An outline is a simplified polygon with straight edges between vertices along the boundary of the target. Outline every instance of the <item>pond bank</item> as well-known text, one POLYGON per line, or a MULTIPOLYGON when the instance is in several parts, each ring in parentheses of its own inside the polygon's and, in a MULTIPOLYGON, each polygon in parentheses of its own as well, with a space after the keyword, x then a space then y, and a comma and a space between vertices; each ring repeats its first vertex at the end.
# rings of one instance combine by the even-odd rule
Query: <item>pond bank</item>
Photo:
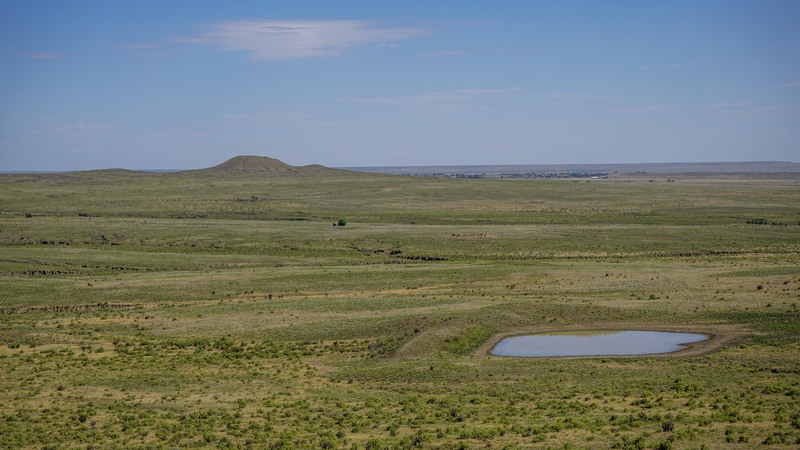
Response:
POLYGON ((706 340, 685 344, 680 350, 666 353, 623 355, 559 356, 543 356, 549 358, 634 358, 645 357, 650 358, 691 357, 702 356, 717 351, 741 338, 748 330, 738 326, 726 325, 692 325, 688 326, 672 325, 642 325, 620 324, 590 324, 556 327, 534 327, 513 329, 495 335, 473 353, 477 356, 492 358, 524 358, 526 357, 500 356, 491 354, 491 350, 503 339, 517 336, 548 333, 600 332, 605 331, 613 332, 620 331, 647 331, 702 334, 708 337, 706 340))

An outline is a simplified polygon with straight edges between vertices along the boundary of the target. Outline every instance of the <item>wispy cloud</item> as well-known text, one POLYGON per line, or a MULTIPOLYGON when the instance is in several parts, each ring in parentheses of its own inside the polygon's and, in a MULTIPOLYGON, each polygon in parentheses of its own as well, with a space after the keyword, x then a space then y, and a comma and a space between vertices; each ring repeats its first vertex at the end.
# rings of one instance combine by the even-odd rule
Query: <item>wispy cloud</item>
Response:
POLYGON ((771 115, 776 114, 778 115, 790 113, 795 114, 800 111, 800 104, 795 103, 793 104, 781 104, 771 105, 757 106, 750 109, 749 112, 756 115, 771 115))
POLYGON ((661 112, 680 108, 676 105, 664 103, 652 103, 654 104, 649 104, 634 106, 618 108, 612 109, 613 112, 630 113, 646 113, 661 112))
POLYGON ((667 70, 680 68, 685 66, 686 64, 682 62, 678 62, 680 63, 659 64, 644 66, 638 68, 637 70, 642 71, 652 71, 667 70))
POLYGON ((550 92, 537 94, 534 96, 544 100, 543 106, 554 107, 584 107, 588 105, 611 103, 622 103, 639 100, 639 98, 631 96, 609 95, 587 94, 571 92, 550 92))
POLYGON ((65 59, 66 57, 65 55, 56 53, 48 52, 30 52, 22 54, 22 57, 26 59, 41 60, 54 60, 65 59))
POLYGON ((790 114, 795 115, 800 109, 800 104, 792 103, 765 105, 755 105, 739 102, 714 102, 710 103, 652 103, 627 106, 611 109, 612 112, 623 113, 644 114, 678 110, 687 114, 697 113, 706 115, 710 114, 716 117, 725 117, 751 119, 759 117, 790 114))
POLYGON ((197 36, 175 39, 179 42, 218 46, 225 50, 248 52, 252 60, 281 60, 318 57, 334 57, 351 48, 363 45, 372 45, 414 38, 427 34, 427 30, 415 27, 395 28, 384 28, 367 21, 347 20, 243 20, 216 23, 205 26, 203 32, 197 36))
POLYGON ((402 105, 423 105, 461 102, 502 95, 514 94, 524 92, 519 88, 511 88, 509 89, 465 89, 446 91, 429 92, 418 94, 394 96, 381 96, 371 97, 349 98, 342 100, 350 103, 369 104, 402 105))

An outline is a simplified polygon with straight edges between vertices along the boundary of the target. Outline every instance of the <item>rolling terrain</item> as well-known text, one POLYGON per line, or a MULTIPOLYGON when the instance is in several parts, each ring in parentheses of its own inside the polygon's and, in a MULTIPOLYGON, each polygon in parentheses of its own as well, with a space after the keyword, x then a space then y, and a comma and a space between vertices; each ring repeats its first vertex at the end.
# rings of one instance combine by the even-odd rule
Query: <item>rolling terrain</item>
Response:
POLYGON ((673 448, 793 448, 800 444, 800 178, 794 173, 632 174, 609 179, 551 180, 462 179, 379 174, 311 166, 293 167, 272 158, 238 157, 210 169, 163 173, 110 170, 0 176, 0 448, 673 448), (565 329, 653 329, 694 331, 713 335, 712 344, 689 352, 663 356, 519 359, 489 356, 487 350, 502 335, 565 329))

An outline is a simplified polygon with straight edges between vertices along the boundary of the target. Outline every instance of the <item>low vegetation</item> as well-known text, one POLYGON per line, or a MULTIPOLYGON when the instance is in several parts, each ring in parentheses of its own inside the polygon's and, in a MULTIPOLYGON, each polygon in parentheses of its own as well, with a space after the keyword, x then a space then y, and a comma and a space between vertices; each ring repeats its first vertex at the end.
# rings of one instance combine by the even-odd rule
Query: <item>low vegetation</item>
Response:
POLYGON ((174 173, 111 171, 0 176, 0 448, 699 448, 796 448, 800 443, 800 181, 794 177, 668 177, 614 175, 606 180, 523 180, 422 178, 351 173, 310 166, 298 170, 264 161, 256 168, 240 161, 214 170, 174 173), (691 356, 557 359, 492 358, 481 351, 496 336, 514 331, 571 328, 605 329, 626 327, 716 330, 727 335, 722 346, 691 356))

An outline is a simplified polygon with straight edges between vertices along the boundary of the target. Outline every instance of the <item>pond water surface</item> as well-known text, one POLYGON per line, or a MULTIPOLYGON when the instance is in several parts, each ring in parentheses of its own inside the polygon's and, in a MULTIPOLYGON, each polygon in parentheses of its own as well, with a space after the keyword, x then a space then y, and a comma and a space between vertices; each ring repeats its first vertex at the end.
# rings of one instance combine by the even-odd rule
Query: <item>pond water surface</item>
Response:
POLYGON ((706 340, 708 336, 702 334, 650 331, 593 331, 589 332, 546 333, 511 337, 503 339, 492 349, 490 353, 497 356, 526 357, 587 356, 604 356, 637 355, 667 353, 683 349, 685 344, 695 343, 706 340))

